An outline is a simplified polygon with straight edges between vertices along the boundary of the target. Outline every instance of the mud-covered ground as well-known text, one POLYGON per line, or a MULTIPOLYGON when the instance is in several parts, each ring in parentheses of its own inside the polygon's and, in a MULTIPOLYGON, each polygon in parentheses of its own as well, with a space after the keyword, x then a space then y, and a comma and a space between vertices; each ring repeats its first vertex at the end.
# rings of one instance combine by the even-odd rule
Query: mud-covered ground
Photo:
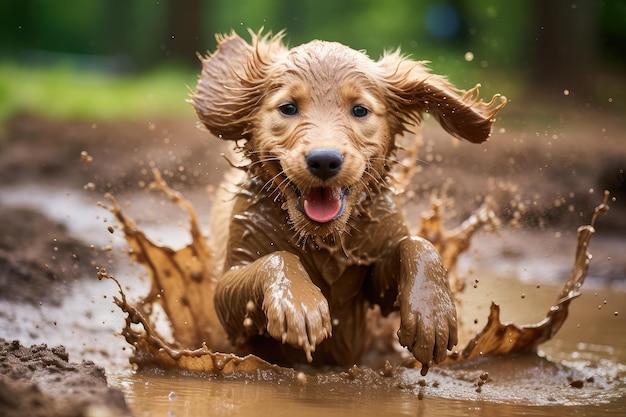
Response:
POLYGON ((80 416, 84 415, 123 416, 131 414, 120 389, 112 389, 108 387, 104 369, 89 361, 78 363, 69 362, 67 353, 62 346, 50 347, 44 345, 22 346, 17 340, 8 342, 0 338, 0 409, 5 417, 32 416, 80 416))
MULTIPOLYGON (((115 233, 115 225, 100 221, 101 227, 94 230, 92 222, 81 223, 81 218, 98 218, 97 203, 107 191, 114 193, 122 203, 134 196, 143 202, 132 216, 157 221, 167 209, 152 205, 145 186, 152 179, 151 169, 157 166, 172 187, 183 191, 192 199, 208 205, 205 189, 216 186, 228 165, 220 155, 225 146, 197 128, 193 116, 180 120, 164 119, 117 122, 55 121, 21 113, 2 126, 0 144, 0 258, 0 325, 21 319, 10 306, 31 306, 35 309, 60 304, 81 285, 96 285, 96 267, 114 267, 124 252, 107 244, 108 235, 115 233), (91 201, 95 210, 65 215, 54 203, 70 194, 91 201)), ((594 207, 601 202, 603 189, 612 191, 611 211, 599 220, 592 253, 601 261, 590 272, 599 280, 626 281, 626 125, 617 111, 591 111, 583 105, 564 107, 561 112, 550 106, 538 107, 509 105, 498 123, 492 139, 485 145, 460 144, 444 135, 434 124, 426 123, 424 144, 420 152, 421 166, 412 183, 407 211, 413 224, 435 190, 446 189, 446 214, 449 224, 456 225, 489 194, 495 199, 504 230, 524 230, 532 233, 515 233, 515 243, 495 244, 500 252, 489 256, 522 259, 531 265, 535 259, 544 255, 532 231, 547 232, 556 239, 567 237, 573 241, 577 225, 588 223, 594 207)), ((103 369, 78 357, 69 357, 63 347, 23 346, 11 340, 0 340, 0 415, 122 415, 129 412, 118 390, 106 387, 103 369)), ((572 246, 544 242, 548 247, 557 247, 555 256, 570 259, 572 246)), ((60 335, 74 333, 72 328, 57 327, 60 335)), ((10 339, 14 337, 9 330, 1 333, 10 339)), ((105 359, 116 352, 100 352, 105 359)), ((81 355, 81 346, 70 350, 81 355)))

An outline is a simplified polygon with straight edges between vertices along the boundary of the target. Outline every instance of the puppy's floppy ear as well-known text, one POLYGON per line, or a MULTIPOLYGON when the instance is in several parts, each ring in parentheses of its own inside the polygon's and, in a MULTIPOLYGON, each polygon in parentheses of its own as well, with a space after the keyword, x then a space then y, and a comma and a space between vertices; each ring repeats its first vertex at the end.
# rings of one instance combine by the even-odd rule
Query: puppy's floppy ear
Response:
POLYGON ((251 117, 264 93, 263 86, 266 81, 268 69, 280 54, 287 50, 282 43, 283 33, 281 32, 274 36, 251 32, 252 40, 250 45, 233 31, 230 35, 216 37, 218 43, 215 53, 200 58, 202 63, 202 70, 196 89, 190 100, 196 111, 199 120, 214 134, 222 139, 231 140, 247 139, 251 117))
POLYGON ((443 128, 454 136, 475 143, 480 143, 488 139, 491 133, 495 117, 508 101, 505 97, 498 94, 494 95, 488 103, 478 98, 480 83, 466 92, 455 87, 442 76, 430 73, 423 62, 412 61, 403 57, 397 52, 385 54, 377 64, 382 72, 384 83, 387 88, 387 98, 391 113, 393 133, 401 133, 407 130, 409 125, 421 122, 424 113, 431 113, 443 128))

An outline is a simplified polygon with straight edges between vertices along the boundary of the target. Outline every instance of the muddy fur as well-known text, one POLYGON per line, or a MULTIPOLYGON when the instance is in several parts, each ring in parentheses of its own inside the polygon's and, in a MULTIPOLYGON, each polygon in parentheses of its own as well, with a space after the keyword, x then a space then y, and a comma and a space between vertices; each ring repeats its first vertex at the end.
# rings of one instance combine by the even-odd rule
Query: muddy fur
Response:
POLYGON ((448 133, 477 144, 489 138, 496 115, 507 101, 498 95, 487 103, 478 99, 478 85, 468 91, 457 90, 444 77, 430 73, 423 63, 403 57, 399 51, 387 53, 377 61, 340 43, 313 41, 290 49, 282 44, 282 33, 276 36, 253 34, 251 44, 233 34, 219 38, 216 52, 202 59, 203 69, 192 102, 203 125, 217 137, 231 142, 244 161, 237 181, 227 180, 232 196, 218 199, 214 213, 222 230, 212 230, 225 247, 217 252, 225 257, 215 293, 216 311, 232 342, 273 361, 290 364, 307 360, 317 365, 349 365, 359 360, 367 338, 365 314, 371 305, 379 305, 384 315, 398 309, 401 317, 399 339, 425 367, 441 361, 457 342, 456 312, 440 256, 429 241, 410 235, 398 207, 389 174, 396 161, 396 137, 418 126, 426 112, 433 116, 448 133))

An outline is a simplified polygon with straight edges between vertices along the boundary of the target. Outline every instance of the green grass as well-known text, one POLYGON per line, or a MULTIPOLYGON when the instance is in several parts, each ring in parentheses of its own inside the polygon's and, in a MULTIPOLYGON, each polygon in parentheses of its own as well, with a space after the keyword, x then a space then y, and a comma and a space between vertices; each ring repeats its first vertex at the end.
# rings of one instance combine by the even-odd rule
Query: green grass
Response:
POLYGON ((21 66, 10 62, 0 62, 0 124, 16 112, 29 112, 60 119, 85 119, 94 120, 117 119, 123 120, 155 115, 179 115, 190 114, 190 107, 185 101, 195 85, 198 75, 176 69, 161 69, 147 74, 127 76, 119 76, 91 71, 84 71, 68 66, 57 66, 49 68, 34 68, 21 66))

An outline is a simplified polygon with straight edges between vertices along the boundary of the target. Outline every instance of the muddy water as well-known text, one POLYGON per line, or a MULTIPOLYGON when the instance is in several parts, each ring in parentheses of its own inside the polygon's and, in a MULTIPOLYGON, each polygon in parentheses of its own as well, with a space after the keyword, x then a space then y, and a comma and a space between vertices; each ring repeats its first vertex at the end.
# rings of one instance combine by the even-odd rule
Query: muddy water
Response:
MULTIPOLYGON (((124 340, 117 334, 123 326, 123 315, 113 304, 111 298, 117 292, 112 282, 93 280, 75 284, 61 306, 43 305, 39 308, 3 302, 0 308, 0 336, 29 343, 65 344, 72 360, 91 359, 106 367, 110 383, 123 389, 135 414, 139 416, 165 415, 176 416, 221 415, 418 415, 423 416, 446 415, 563 415, 625 415, 626 408, 626 288, 593 278, 593 267, 580 297, 573 302, 568 320, 554 339, 541 346, 541 356, 516 356, 499 359, 481 359, 467 363, 431 369, 427 377, 421 377, 418 371, 396 369, 387 378, 373 371, 303 375, 292 379, 265 375, 231 378, 219 378, 173 372, 132 371, 127 361, 129 353, 124 340)), ((571 265, 574 237, 570 236, 563 248, 535 258, 532 252, 520 257, 506 258, 492 248, 520 238, 503 232, 495 240, 479 236, 470 255, 471 276, 479 281, 465 293, 466 321, 480 329, 484 324, 489 303, 492 299, 503 306, 502 321, 535 322, 542 318, 562 284, 557 277, 565 278, 571 265)), ((74 225, 82 239, 99 243, 106 229, 105 212, 85 217, 83 209, 93 207, 94 202, 79 194, 33 189, 26 193, 3 192, 5 203, 40 205, 45 200, 51 217, 74 225), (73 222, 90 216, 94 221, 73 222), (34 195, 43 200, 32 201, 34 195)), ((527 244, 543 246, 553 241, 551 232, 538 232, 522 240, 527 244)), ((607 262, 609 257, 595 250, 596 240, 592 240, 590 248, 597 266, 607 262)), ((171 227, 154 227, 158 235, 171 236, 171 227)), ((118 237, 110 235, 108 243, 115 242, 118 237)), ((131 266, 120 272, 128 276, 131 266)))
MULTIPOLYGON (((290 380, 259 375, 245 378, 215 378, 196 375, 151 371, 111 373, 110 382, 124 390, 132 408, 138 416, 169 415, 175 416, 222 415, 254 416, 262 410, 264 415, 352 415, 367 416, 394 415, 427 416, 444 415, 545 416, 624 415, 626 407, 626 315, 613 313, 626 311, 626 289, 593 282, 578 299, 567 323, 555 339, 542 346, 540 355, 482 359, 463 364, 432 369, 424 379, 414 370, 396 370, 389 378, 366 375, 340 377, 336 374, 307 374, 305 379, 290 380), (480 382, 486 374, 484 385, 480 382)), ((542 315, 545 304, 536 283, 522 282, 518 279, 483 275, 490 298, 507 302, 507 306, 517 307, 509 311, 510 315, 542 315), (511 294, 526 294, 524 299, 511 300, 511 294)), ((553 294, 558 291, 558 286, 542 284, 543 291, 553 294)))

